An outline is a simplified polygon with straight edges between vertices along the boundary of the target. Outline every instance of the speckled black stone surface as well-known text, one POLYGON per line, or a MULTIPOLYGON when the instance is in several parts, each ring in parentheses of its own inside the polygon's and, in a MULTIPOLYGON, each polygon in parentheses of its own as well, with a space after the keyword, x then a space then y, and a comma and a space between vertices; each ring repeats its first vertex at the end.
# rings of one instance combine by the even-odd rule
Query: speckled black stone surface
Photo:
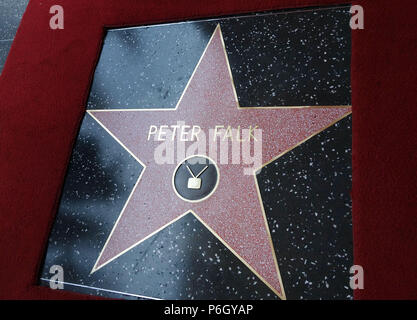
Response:
POLYGON ((350 44, 349 9, 339 8, 251 16, 136 28, 109 30, 107 34, 101 55, 96 69, 88 103, 88 109, 159 108, 171 108, 175 106, 181 94, 217 24, 220 22, 239 100, 241 106, 338 105, 350 105, 350 44))
MULTIPOLYGON (((350 105, 350 46, 349 7, 265 14, 254 16, 114 30, 108 31, 94 78, 87 109, 130 108, 173 108, 177 102, 217 23, 221 25, 241 106, 330 105, 350 105)), ((65 289, 109 297, 181 299, 278 299, 274 294, 190 213, 90 275, 91 270, 142 168, 98 123, 87 114, 83 121, 71 159, 55 223, 52 229, 40 278, 41 285, 48 285, 49 269, 54 264, 64 266, 65 289)), ((350 299, 353 293, 344 287, 350 282, 346 270, 352 263, 352 237, 349 194, 351 182, 351 119, 346 118, 285 155, 262 171, 258 179, 287 297, 291 299, 350 299)))
POLYGON ((2 70, 11 46, 14 38, 21 19, 25 10, 29 0, 0 0, 0 74, 2 70))
POLYGON ((258 177, 258 181, 283 281, 288 299, 350 299, 354 296, 348 282, 350 268, 353 264, 352 226, 350 193, 351 187, 351 115, 284 155, 274 162, 263 168, 258 177))
POLYGON ((8 54, 9 51, 12 44, 12 40, 0 40, 0 75, 7 58, 8 54))
POLYGON ((0 39, 13 39, 18 27, 23 14, 29 1, 30 0, 0 0, 0 39))
POLYGON ((142 168, 91 116, 86 115, 73 151, 56 220, 51 233, 41 279, 42 285, 48 285, 49 272, 51 265, 61 265, 64 269, 64 280, 66 289, 112 297, 140 298, 140 296, 168 299, 225 299, 229 298, 244 299, 276 299, 275 295, 195 218, 191 213, 123 255, 107 266, 90 275, 91 270, 113 226, 139 175, 142 168), (123 292, 131 295, 123 295, 114 292, 123 292), (105 290, 91 289, 100 288, 105 290))
MULTIPOLYGON (((183 218, 137 246, 102 269, 90 275, 88 270, 81 270, 72 255, 60 254, 63 248, 59 245, 49 250, 43 275, 45 279, 50 277, 47 271, 52 264, 60 264, 65 266, 65 282, 78 283, 115 291, 141 295, 147 297, 170 299, 278 299, 262 282, 190 213, 183 218)), ((93 265, 100 250, 91 250, 84 251, 82 258, 86 261, 86 266, 93 265)), ((66 246, 69 252, 73 250, 69 242, 66 246)), ((107 296, 108 292, 102 291, 100 295, 107 296)), ((69 226, 70 230, 77 227, 69 226)), ((136 298, 132 295, 128 298, 136 298)))

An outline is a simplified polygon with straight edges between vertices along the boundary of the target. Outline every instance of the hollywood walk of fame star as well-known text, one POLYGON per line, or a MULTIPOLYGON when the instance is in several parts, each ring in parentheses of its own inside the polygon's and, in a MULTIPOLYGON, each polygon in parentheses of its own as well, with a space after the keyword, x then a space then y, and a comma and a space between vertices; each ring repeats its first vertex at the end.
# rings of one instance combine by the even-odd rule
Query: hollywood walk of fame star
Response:
POLYGON ((255 124, 262 129, 262 151, 263 159, 270 163, 280 155, 293 148, 351 113, 351 106, 295 107, 264 107, 240 108, 221 31, 219 24, 212 35, 175 109, 135 109, 91 110, 87 112, 98 122, 144 167, 115 224, 92 270, 95 272, 121 255, 187 214, 191 213, 205 226, 280 298, 285 299, 285 294, 256 178, 255 172, 251 175, 243 175, 243 164, 218 164, 219 176, 218 184, 214 192, 202 201, 194 202, 186 201, 175 192, 172 182, 173 176, 177 168, 177 164, 156 164, 154 158, 154 150, 161 142, 148 139, 148 130, 151 125, 156 126, 176 124, 178 120, 199 125, 203 131, 225 122, 233 127, 248 127, 255 124))

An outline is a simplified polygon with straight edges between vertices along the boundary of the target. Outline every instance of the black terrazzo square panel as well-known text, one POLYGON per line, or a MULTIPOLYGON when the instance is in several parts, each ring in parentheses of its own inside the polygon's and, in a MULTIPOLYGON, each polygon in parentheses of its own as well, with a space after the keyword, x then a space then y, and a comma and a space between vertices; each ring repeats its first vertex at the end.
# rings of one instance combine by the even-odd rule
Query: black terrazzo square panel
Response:
MULTIPOLYGON (((107 30, 87 105, 88 110, 108 109, 175 108, 216 27, 220 24, 238 99, 241 107, 347 106, 351 104, 350 73, 350 48, 349 6, 303 9, 159 25, 107 30)), ((40 278, 40 285, 49 286, 51 277, 50 268, 54 265, 62 266, 64 273, 64 289, 101 296, 131 299, 280 299, 272 289, 263 281, 194 215, 189 213, 160 230, 95 272, 90 273, 144 168, 119 142, 87 112, 81 124, 71 158, 55 222, 52 228, 40 278)), ((347 116, 316 134, 267 165, 256 177, 270 233, 287 299, 352 299, 353 295, 349 285, 349 269, 353 262, 351 204, 351 116, 347 116)))

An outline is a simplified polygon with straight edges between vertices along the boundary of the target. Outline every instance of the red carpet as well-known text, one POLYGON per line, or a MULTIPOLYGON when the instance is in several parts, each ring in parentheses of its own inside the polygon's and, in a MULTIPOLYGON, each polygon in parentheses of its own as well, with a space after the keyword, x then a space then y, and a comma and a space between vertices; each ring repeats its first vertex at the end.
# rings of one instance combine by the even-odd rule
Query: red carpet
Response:
MULTIPOLYGON (((50 228, 53 221, 71 150, 85 106, 94 69, 99 55, 105 27, 139 25, 152 23, 293 7, 344 3, 330 0, 196 1, 137 1, 63 0, 58 3, 64 7, 65 30, 50 30, 49 25, 49 8, 57 2, 31 0, 25 13, 0 79, 0 254, 0 298, 49 299, 90 298, 65 291, 54 291, 36 286, 38 269, 41 264, 50 228)), ((354 262, 365 268, 365 289, 355 292, 355 299, 417 299, 417 185, 416 164, 417 136, 412 121, 416 119, 417 47, 417 2, 413 0, 397 2, 385 0, 356 1, 365 9, 365 30, 352 31, 353 173, 354 262)))

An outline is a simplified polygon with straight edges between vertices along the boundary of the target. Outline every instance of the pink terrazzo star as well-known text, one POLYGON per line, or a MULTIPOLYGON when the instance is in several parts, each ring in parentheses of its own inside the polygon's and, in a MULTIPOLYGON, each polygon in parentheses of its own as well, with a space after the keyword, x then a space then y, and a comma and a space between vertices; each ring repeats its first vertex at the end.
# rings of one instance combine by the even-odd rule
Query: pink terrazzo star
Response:
POLYGON ((255 175, 244 175, 243 164, 221 164, 217 161, 220 177, 217 189, 204 201, 193 203, 182 200, 174 191, 172 184, 172 176, 178 163, 159 165, 155 163, 154 152, 160 141, 148 140, 149 126, 176 125, 178 121, 183 121, 187 124, 198 125, 206 132, 217 125, 227 125, 244 128, 255 125, 262 129, 262 141, 263 163, 267 162, 300 143, 351 113, 351 107, 251 108, 240 108, 234 88, 220 27, 217 26, 188 84, 175 109, 155 110, 150 109, 136 110, 97 110, 88 112, 109 132, 145 167, 126 203, 92 270, 94 272, 188 213, 193 214, 267 285, 279 297, 285 299, 285 293, 260 196, 255 175))

